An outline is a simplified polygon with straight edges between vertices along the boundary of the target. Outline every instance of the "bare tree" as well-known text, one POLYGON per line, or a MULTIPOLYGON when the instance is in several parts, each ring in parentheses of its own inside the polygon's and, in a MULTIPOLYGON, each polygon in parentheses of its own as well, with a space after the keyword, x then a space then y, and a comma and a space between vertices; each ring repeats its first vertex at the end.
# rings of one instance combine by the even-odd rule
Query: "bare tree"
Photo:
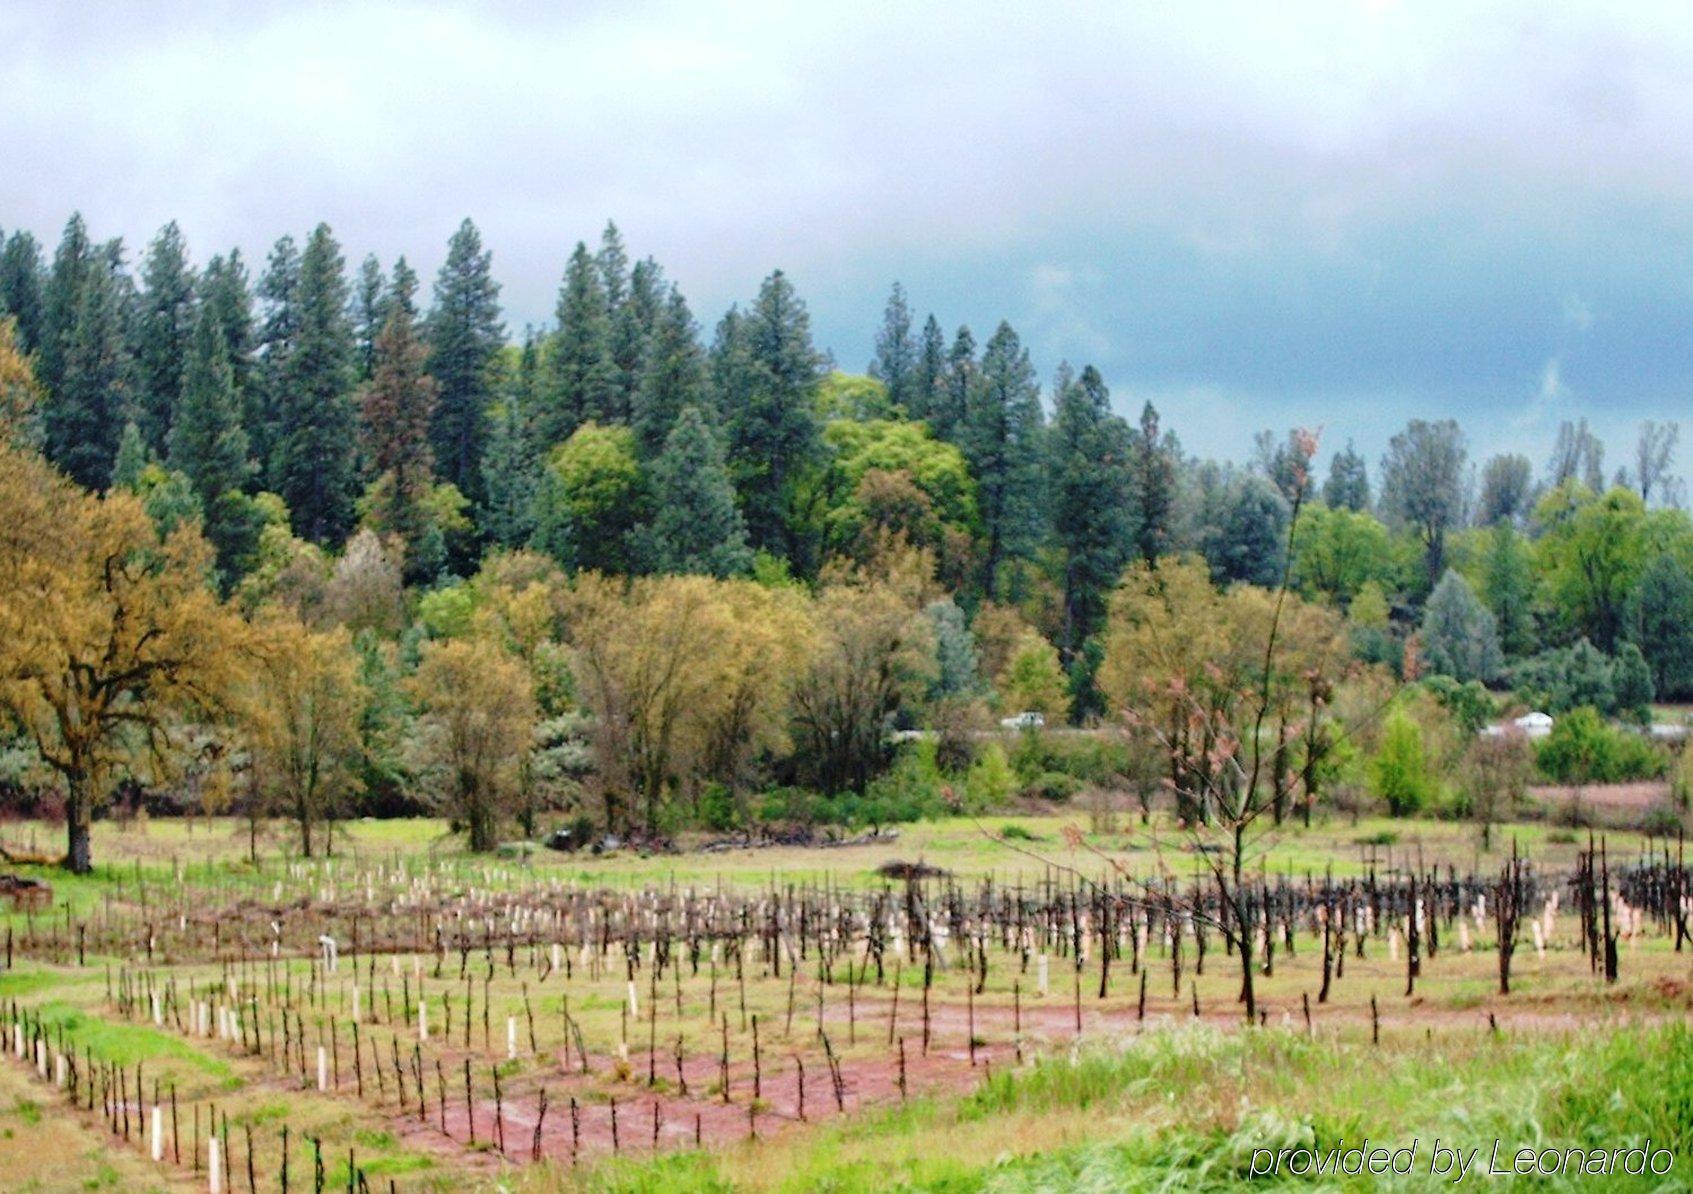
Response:
POLYGON ((1596 493, 1604 490, 1604 445, 1590 429, 1585 418, 1573 422, 1566 420, 1560 426, 1548 468, 1550 485, 1554 488, 1570 480, 1578 480, 1596 493))
POLYGON ((1636 446, 1636 460, 1632 480, 1643 501, 1650 506, 1655 493, 1661 501, 1668 498, 1673 485, 1670 469, 1679 436, 1679 423, 1673 422, 1658 423, 1652 419, 1642 422, 1636 446))

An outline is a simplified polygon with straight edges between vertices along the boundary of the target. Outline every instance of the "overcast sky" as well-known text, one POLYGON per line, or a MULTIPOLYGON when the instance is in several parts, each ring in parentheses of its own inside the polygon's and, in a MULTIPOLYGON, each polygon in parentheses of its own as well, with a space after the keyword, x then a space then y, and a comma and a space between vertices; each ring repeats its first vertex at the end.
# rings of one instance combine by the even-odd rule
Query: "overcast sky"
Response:
POLYGON ((1327 448, 1354 435, 1373 458, 1409 415, 1460 417, 1477 455, 1509 446, 1544 464, 1558 419, 1589 416, 1621 464, 1640 418, 1681 419, 1693 389, 1693 20, 1681 4, 1431 2, 797 5, 681 3, 285 4, 70 4, 9 0, 0 18, 0 228, 28 227, 52 244, 71 209, 83 210, 94 234, 143 244, 166 219, 179 219, 199 259, 236 243, 257 260, 277 235, 329 220, 354 265, 368 250, 433 271, 458 220, 471 214, 493 250, 511 327, 547 320, 568 250, 614 216, 636 255, 655 254, 708 326, 775 266, 788 270, 811 307, 817 339, 848 369, 863 368, 889 283, 903 280, 917 310, 986 335, 1004 317, 1022 332, 1045 379, 1061 360, 1099 365, 1125 414, 1150 397, 1192 450, 1244 457, 1256 428, 1325 423, 1327 448))

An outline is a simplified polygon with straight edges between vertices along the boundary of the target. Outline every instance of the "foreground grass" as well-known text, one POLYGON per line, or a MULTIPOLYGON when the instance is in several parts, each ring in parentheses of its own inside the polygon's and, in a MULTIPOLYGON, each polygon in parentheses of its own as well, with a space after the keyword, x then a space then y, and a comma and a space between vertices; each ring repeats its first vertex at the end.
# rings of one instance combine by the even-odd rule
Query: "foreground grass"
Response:
POLYGON ((1598 1180, 1617 1189, 1687 1188, 1693 1176, 1693 1033, 1684 1023, 1563 1036, 1498 1038, 1472 1032, 1437 1034, 1372 1047, 1367 1039, 1306 1039, 1302 1034, 1179 1027, 1075 1055, 1054 1055, 1020 1071, 998 1070, 970 1095, 953 1100, 924 1100, 852 1121, 715 1152, 692 1152, 646 1161, 606 1162, 575 1172, 525 1174, 518 1189, 539 1190, 567 1180, 584 1189, 623 1191, 953 1191, 1227 1189, 1251 1184, 1322 1185, 1307 1177, 1253 1178, 1270 1150, 1369 1145, 1417 1149, 1409 1177, 1345 1178, 1327 1188, 1424 1188, 1441 1179, 1429 1174, 1435 1145, 1481 1150, 1474 1164, 1484 1172, 1496 1139, 1502 1164, 1518 1149, 1664 1147, 1676 1157, 1668 1179, 1568 1175, 1532 1180, 1539 1188, 1579 1189, 1598 1180))
POLYGON ((149 1162, 138 1152, 113 1148, 104 1133, 66 1112, 50 1092, 28 1078, 24 1068, 0 1064, 0 1188, 11 1194, 58 1194, 65 1191, 120 1191, 147 1194, 156 1191, 196 1189, 149 1162))

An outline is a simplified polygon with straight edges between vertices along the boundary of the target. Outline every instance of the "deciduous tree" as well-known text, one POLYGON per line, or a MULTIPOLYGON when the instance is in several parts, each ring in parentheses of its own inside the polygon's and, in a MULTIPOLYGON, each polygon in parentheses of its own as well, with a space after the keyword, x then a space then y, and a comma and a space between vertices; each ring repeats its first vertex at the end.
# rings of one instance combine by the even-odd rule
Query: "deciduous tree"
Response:
POLYGON ((91 869, 90 832, 93 811, 120 770, 167 758, 169 735, 185 714, 221 706, 227 700, 245 632, 239 619, 221 605, 207 585, 211 554, 193 524, 182 525, 161 540, 137 497, 121 489, 99 498, 79 491, 29 452, 0 446, 0 591, 0 702, 64 785, 68 836, 67 866, 80 873, 91 869))
POLYGON ((428 788, 454 824, 467 834, 470 850, 481 852, 494 848, 501 823, 511 816, 520 791, 521 770, 537 718, 530 677, 522 663, 487 638, 476 637, 427 643, 409 687, 420 711, 422 775, 428 788))

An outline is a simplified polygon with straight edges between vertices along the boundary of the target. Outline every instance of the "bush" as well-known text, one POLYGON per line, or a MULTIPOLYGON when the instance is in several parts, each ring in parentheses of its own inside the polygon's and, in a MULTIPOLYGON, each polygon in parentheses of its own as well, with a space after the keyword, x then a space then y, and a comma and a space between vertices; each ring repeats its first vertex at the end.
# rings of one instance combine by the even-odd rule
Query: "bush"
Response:
POLYGON ((1083 788, 1082 782, 1073 776, 1060 772, 1044 772, 1023 788, 1024 797, 1041 799, 1060 803, 1067 802, 1083 788))
POLYGON ((1130 772, 1129 748, 1122 742, 1106 738, 1089 736, 1024 734, 1019 737, 1011 757, 1017 776, 1027 786, 1049 773, 1060 773, 1074 778, 1083 785, 1110 786, 1130 772))
POLYGON ((1613 783, 1662 777, 1667 770, 1669 762, 1663 751, 1643 736, 1613 727, 1606 723, 1595 708, 1584 705, 1556 720, 1551 732, 1539 745, 1535 756, 1539 770, 1551 781, 1565 783, 1613 783))
POLYGON ((1519 663, 1511 670, 1512 685, 1528 704, 1549 713, 1556 714, 1588 705, 1608 714, 1616 709, 1615 664, 1583 637, 1573 647, 1549 649, 1519 663))
POLYGON ((734 797, 728 786, 719 782, 706 784, 700 796, 700 815, 704 827, 715 832, 727 832, 738 827, 740 818, 734 797))
POLYGON ((1428 677, 1422 683, 1424 687, 1467 735, 1474 735, 1493 720, 1496 713, 1495 701, 1483 684, 1473 680, 1461 683, 1449 676, 1436 674, 1428 677))
POLYGON ((1651 837, 1669 838, 1678 835, 1683 827, 1683 820, 1679 810, 1671 805, 1659 804, 1650 809, 1642 820, 1640 827, 1641 832, 1651 837))
POLYGON ((984 748, 966 776, 965 789, 968 809, 978 812, 998 807, 1007 802, 1016 788, 1017 779, 1003 748, 998 742, 991 742, 984 748))

